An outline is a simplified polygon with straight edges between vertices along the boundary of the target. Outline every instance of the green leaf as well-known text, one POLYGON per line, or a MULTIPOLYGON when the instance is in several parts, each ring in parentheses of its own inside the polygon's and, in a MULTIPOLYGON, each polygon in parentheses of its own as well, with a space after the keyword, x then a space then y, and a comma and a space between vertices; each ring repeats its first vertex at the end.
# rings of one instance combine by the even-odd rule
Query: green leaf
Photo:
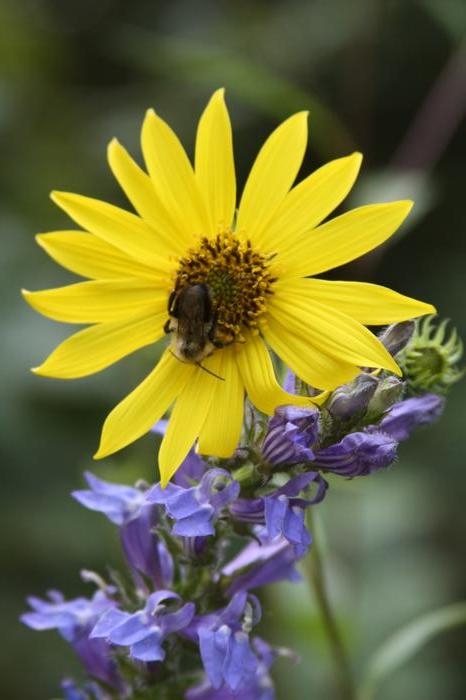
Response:
POLYGON ((443 632, 453 627, 466 624, 466 602, 460 602, 439 609, 424 615, 397 631, 382 644, 369 661, 367 670, 362 683, 360 693, 358 694, 359 700, 371 700, 374 696, 374 691, 381 681, 389 676, 412 657, 426 644, 433 638, 443 632))

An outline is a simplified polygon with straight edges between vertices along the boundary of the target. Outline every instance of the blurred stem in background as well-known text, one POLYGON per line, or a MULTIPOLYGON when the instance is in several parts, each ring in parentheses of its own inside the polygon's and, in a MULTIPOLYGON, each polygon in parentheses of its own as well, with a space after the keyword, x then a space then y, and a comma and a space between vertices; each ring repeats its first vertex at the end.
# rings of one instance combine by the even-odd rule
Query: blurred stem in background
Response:
POLYGON ((330 601, 326 583, 322 552, 320 544, 319 528, 316 523, 312 513, 312 507, 307 510, 307 522, 309 530, 312 534, 313 540, 311 549, 306 561, 306 573, 318 607, 322 622, 322 628, 328 644, 332 658, 335 675, 335 684, 338 690, 338 700, 355 700, 356 696, 350 662, 330 601))

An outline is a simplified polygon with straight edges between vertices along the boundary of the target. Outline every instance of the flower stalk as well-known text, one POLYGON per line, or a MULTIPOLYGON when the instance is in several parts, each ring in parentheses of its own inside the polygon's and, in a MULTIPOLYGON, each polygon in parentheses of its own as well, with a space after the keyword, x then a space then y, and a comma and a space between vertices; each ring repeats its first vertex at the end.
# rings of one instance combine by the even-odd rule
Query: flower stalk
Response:
POLYGON ((309 530, 313 533, 313 543, 309 554, 305 561, 307 577, 322 620, 322 625, 330 652, 334 671, 335 685, 337 689, 338 700, 356 700, 356 695, 350 662, 331 603, 326 583, 322 550, 319 539, 319 527, 317 529, 311 507, 307 512, 307 522, 309 530))

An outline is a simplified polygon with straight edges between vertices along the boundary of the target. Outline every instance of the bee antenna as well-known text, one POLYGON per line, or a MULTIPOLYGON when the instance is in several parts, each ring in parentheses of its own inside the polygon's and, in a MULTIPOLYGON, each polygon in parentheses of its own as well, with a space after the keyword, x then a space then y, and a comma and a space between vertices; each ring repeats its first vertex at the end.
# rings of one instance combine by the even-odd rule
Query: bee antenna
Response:
MULTIPOLYGON (((194 364, 207 373, 222 381, 225 381, 225 379, 221 377, 212 371, 205 367, 199 362, 194 363, 194 364)), ((188 364, 175 355, 171 349, 169 348, 170 353, 175 359, 184 364, 188 364)))
POLYGON ((222 381, 225 381, 225 379, 218 375, 201 364, 202 363, 196 362, 195 364, 204 371, 218 379, 222 381))

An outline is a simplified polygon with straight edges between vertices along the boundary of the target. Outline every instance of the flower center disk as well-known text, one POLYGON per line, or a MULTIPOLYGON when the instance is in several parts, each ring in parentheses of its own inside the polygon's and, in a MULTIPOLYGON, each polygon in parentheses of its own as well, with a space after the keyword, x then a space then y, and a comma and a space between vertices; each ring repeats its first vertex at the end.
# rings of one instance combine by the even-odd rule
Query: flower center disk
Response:
POLYGON ((259 317, 266 311, 266 297, 272 293, 271 285, 276 279, 268 272, 268 259, 254 250, 249 240, 241 241, 230 231, 225 231, 211 239, 202 237, 198 246, 189 250, 185 256, 180 259, 175 281, 175 293, 190 285, 205 284, 209 289, 216 321, 215 340, 223 344, 245 341, 241 330, 257 328, 259 317))

